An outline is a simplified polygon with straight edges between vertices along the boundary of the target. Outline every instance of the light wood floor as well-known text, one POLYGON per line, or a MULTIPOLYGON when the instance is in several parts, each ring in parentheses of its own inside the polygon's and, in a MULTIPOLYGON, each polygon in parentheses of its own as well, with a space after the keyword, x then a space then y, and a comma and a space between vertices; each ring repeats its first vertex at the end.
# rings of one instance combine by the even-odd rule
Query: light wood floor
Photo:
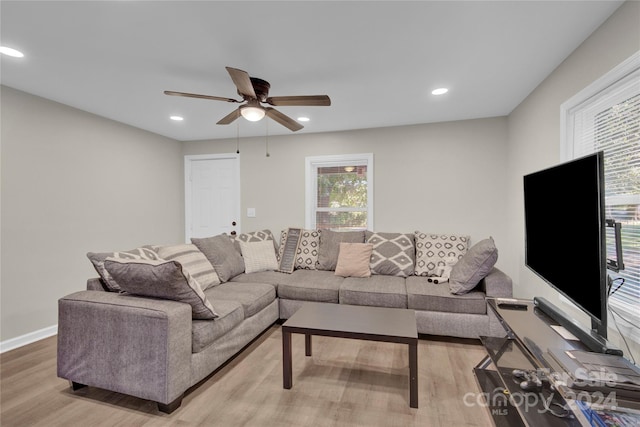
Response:
POLYGON ((420 339, 419 344, 419 409, 410 408, 408 402, 408 362, 407 347, 403 345, 314 336, 313 357, 304 357, 304 336, 293 334, 293 389, 282 389, 281 328, 275 324, 232 361, 187 393, 180 408, 170 415, 160 413, 152 402, 91 387, 72 392, 67 381, 56 377, 56 337, 51 338, 2 354, 0 376, 1 427, 45 426, 280 426, 491 426, 486 409, 477 405, 465 405, 463 398, 465 393, 478 391, 471 369, 485 356, 483 348, 471 340, 420 339))

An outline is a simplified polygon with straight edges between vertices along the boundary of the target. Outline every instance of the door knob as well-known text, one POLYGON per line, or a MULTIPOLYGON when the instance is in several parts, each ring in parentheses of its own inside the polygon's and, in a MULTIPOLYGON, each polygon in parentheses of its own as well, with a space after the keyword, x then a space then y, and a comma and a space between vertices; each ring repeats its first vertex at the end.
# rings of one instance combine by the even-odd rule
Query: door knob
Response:
POLYGON ((236 221, 233 221, 232 224, 232 226, 236 226, 236 221))

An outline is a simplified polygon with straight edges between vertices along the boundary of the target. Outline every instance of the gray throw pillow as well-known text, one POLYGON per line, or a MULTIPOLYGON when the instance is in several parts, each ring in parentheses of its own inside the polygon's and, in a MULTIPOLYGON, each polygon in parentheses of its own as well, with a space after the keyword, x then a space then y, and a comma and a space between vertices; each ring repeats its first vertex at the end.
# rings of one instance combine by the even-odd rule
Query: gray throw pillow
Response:
POLYGON ((322 270, 335 271, 338 259, 340 246, 340 242, 351 243, 364 243, 364 231, 358 231, 342 232, 327 230, 321 230, 320 235, 320 239, 317 270, 322 270))
POLYGON ((201 251, 213 266, 219 278, 222 283, 229 281, 232 278, 244 272, 245 267, 243 258, 238 252, 229 236, 225 234, 222 234, 217 236, 205 238, 191 238, 191 242, 201 251))
POLYGON ((413 275, 414 271, 415 257, 415 253, 414 234, 390 233, 385 233, 366 231, 365 235, 367 243, 373 244, 373 251, 371 255, 370 266, 372 274, 387 275, 401 277, 407 277, 413 275))
POLYGON ((481 241, 470 248, 457 263, 453 265, 450 275, 449 281, 451 293, 459 295, 464 294, 475 288, 478 284, 491 270, 495 264, 498 258, 498 251, 495 245, 493 238, 489 238, 481 241))
POLYGON ((185 270, 179 262, 175 261, 160 260, 124 259, 110 257, 105 260, 104 265, 108 272, 120 285, 121 289, 130 294, 177 301, 190 304, 192 308, 192 318, 197 319, 208 320, 217 318, 218 315, 206 297, 197 281, 185 270))
POLYGON ((138 248, 124 251, 104 252, 100 253, 88 252, 87 256, 93 265, 102 280, 102 282, 108 291, 114 292, 118 292, 121 290, 119 284, 113 279, 104 266, 104 261, 110 257, 125 259, 141 259, 156 260, 160 258, 151 246, 143 246, 138 248))

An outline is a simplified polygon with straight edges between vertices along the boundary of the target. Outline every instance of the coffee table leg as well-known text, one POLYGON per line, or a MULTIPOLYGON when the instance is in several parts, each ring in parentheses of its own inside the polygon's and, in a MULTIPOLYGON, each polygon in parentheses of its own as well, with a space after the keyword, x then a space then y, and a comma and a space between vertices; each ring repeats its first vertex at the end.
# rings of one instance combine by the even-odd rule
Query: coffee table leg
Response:
POLYGON ((312 335, 308 334, 305 334, 305 355, 307 356, 311 356, 312 354, 312 335))
POLYGON ((292 389, 292 361, 291 338, 291 333, 282 329, 283 361, 283 389, 292 389))
POLYGON ((410 407, 414 408, 418 408, 418 369, 417 346, 417 342, 409 344, 409 358, 410 392, 410 407))

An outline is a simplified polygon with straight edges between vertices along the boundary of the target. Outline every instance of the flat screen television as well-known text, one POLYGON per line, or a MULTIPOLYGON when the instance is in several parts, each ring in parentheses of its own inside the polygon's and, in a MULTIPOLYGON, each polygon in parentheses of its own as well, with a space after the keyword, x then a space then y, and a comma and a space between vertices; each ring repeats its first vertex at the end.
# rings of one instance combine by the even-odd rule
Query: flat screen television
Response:
POLYGON ((524 176, 525 232, 525 264, 536 274, 591 317, 591 329, 606 339, 607 311, 607 288, 606 245, 604 199, 604 154, 599 152, 524 176))

